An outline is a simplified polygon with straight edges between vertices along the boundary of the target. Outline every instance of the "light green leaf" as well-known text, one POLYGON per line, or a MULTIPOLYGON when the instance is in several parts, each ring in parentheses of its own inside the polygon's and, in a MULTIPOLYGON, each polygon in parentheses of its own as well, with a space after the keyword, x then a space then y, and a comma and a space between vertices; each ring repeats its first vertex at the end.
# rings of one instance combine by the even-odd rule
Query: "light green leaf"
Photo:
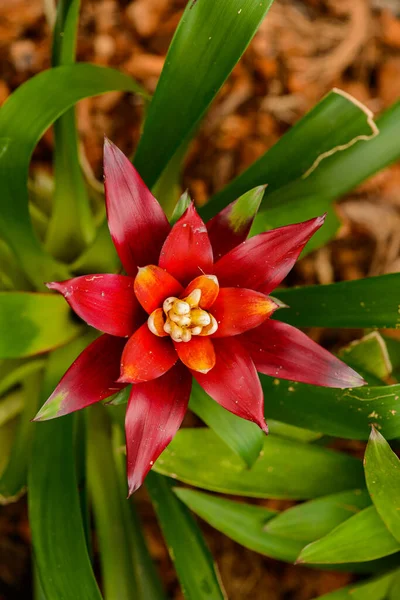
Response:
POLYGON ((339 355, 344 361, 355 369, 360 369, 364 372, 371 374, 380 380, 388 378, 392 371, 392 367, 389 355, 385 341, 379 332, 375 331, 368 334, 359 340, 356 340, 344 348, 340 350, 339 355))
POLYGON ((45 359, 36 359, 34 360, 8 360, 0 361, 0 396, 17 384, 30 374, 42 369, 45 365, 45 359))
POLYGON ((1 333, 0 342, 0 358, 13 358, 24 357, 47 351, 66 343, 78 335, 82 329, 71 317, 71 312, 63 297, 52 294, 17 292, 0 292, 0 329, 1 333))
POLYGON ((395 328, 400 326, 399 298, 400 282, 400 274, 396 273, 352 281, 348 281, 325 285, 298 287, 276 291, 276 295, 291 308, 279 310, 279 320, 301 327, 321 327, 366 328, 370 327, 385 328, 395 328))
POLYGON ((22 389, 17 389, 10 392, 5 396, 0 399, 0 427, 12 420, 21 412, 24 404, 24 395, 22 389))
POLYGON ((7 100, 0 110, 0 179, 2 190, 0 205, 2 216, 0 224, 0 234, 8 243, 20 261, 28 277, 40 289, 45 281, 68 279, 69 273, 65 266, 51 258, 44 250, 33 231, 29 215, 27 185, 30 157, 38 141, 54 121, 81 99, 116 90, 143 93, 138 85, 127 76, 115 70, 88 64, 79 64, 57 67, 38 74, 19 87, 7 100))
POLYGON ((376 509, 378 513, 388 529, 400 544, 400 461, 396 454, 393 452, 383 436, 374 428, 372 428, 365 455, 364 463, 365 473, 368 489, 376 509))
POLYGON ((190 400, 189 408, 198 416, 241 458, 248 467, 251 467, 258 458, 263 448, 265 435, 257 425, 236 416, 223 408, 216 402, 207 395, 197 382, 193 381, 192 393, 190 400))
POLYGON ((371 500, 365 488, 337 493, 299 504, 282 512, 268 522, 264 530, 269 533, 296 540, 305 544, 317 539, 330 532, 333 528, 371 504, 371 500))
POLYGON ((217 569, 199 528, 188 510, 174 495, 169 480, 151 471, 146 477, 146 484, 164 536, 170 555, 172 559, 186 599, 191 600, 217 600, 226 598, 217 569))
POLYGON ((265 398, 269 398, 266 410, 268 417, 324 434, 352 439, 368 439, 371 425, 375 424, 387 439, 392 439, 400 436, 400 385, 380 386, 373 387, 367 386, 354 389, 332 389, 276 379, 260 375, 265 398))
POLYGON ((320 447, 302 443, 276 436, 266 436, 262 454, 249 471, 242 462, 213 431, 206 429, 183 429, 178 432, 174 439, 155 464, 154 469, 159 472, 198 487, 218 492, 264 498, 280 498, 307 499, 363 485, 362 463, 352 457, 320 447), (333 471, 336 478, 331 478, 333 471))
POLYGON ((319 597, 318 600, 387 600, 387 594, 396 576, 396 572, 391 572, 364 582, 356 584, 354 584, 319 597))
POLYGON ((268 426, 270 435, 277 435, 284 438, 288 438, 294 440, 305 443, 312 442, 321 438, 322 437, 322 433, 317 432, 305 429, 292 425, 270 419, 268 419, 268 426))
MULTIPOLYGON (((75 455, 73 443, 73 414, 44 423, 34 423, 35 437, 30 461, 28 482, 29 488, 29 512, 33 546, 35 560, 43 590, 47 598, 62 600, 101 600, 101 596, 91 567, 84 534, 75 467, 75 455)), ((58 349, 50 356, 42 393, 42 402, 49 396, 65 371, 76 357, 93 338, 86 336, 65 347, 58 349)))
POLYGON ((182 142, 189 137, 251 40, 260 23, 270 7, 272 0, 218 0, 202 0, 194 2, 190 0, 179 24, 168 52, 163 70, 147 114, 143 133, 134 160, 134 164, 149 187, 152 187, 182 142))
POLYGON ((301 553, 297 562, 310 564, 314 563, 323 564, 331 564, 369 561, 396 553, 400 550, 400 545, 389 532, 377 512, 375 506, 366 508, 337 527, 325 536, 305 547, 301 553))

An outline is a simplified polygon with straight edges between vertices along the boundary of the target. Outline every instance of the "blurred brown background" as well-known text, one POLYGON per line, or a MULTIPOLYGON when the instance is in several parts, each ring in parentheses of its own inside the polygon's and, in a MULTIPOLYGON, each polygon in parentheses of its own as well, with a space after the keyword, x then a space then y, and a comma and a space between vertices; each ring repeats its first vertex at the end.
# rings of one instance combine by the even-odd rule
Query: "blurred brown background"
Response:
MULTIPOLYGON (((400 98, 400 0, 275 0, 274 4, 240 63, 224 86, 204 121, 200 133, 192 145, 185 168, 183 186, 189 188, 196 201, 201 203, 272 146, 278 138, 334 86, 344 89, 378 113, 400 98)), ((396 165, 373 177, 341 202, 338 209, 344 223, 337 240, 303 260, 296 268, 291 280, 297 283, 325 283, 400 270, 400 166, 396 165)), ((83 0, 78 45, 78 60, 116 67, 132 76, 150 92, 154 92, 170 40, 182 14, 187 0, 83 0)), ((281 564, 245 550, 208 528, 204 528, 231 599, 306 600, 346 584, 350 575, 327 573, 281 564)), ((0 7, 0 104, 18 85, 50 65, 50 25, 55 17, 53 0, 2 0, 0 7)), ((140 99, 118 92, 81 102, 78 107, 78 125, 89 169, 101 179, 102 140, 105 133, 128 154, 133 151, 139 138, 142 107, 140 99)), ((30 599, 29 533, 24 500, 0 511, 0 580, 0 600, 30 599)), ((175 575, 145 498, 143 492, 138 497, 146 523, 151 551, 156 559, 171 598, 182 598, 175 575)), ((32 170, 51 170, 52 134, 49 130, 35 153, 32 170)), ((283 502, 274 505, 284 509, 283 502)))

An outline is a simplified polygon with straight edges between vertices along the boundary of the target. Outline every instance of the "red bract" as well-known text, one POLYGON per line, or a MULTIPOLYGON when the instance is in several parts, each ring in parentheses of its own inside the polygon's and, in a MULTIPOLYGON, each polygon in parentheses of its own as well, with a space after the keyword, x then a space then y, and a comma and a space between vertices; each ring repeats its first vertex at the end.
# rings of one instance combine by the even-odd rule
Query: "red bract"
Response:
POLYGON ((128 384, 133 384, 126 413, 127 468, 130 494, 139 487, 156 459, 171 440, 180 426, 188 404, 193 376, 209 395, 222 406, 240 417, 254 422, 266 432, 263 396, 257 370, 268 375, 315 385, 343 388, 360 386, 365 383, 358 374, 295 328, 268 318, 279 306, 268 294, 279 284, 291 269, 308 240, 323 225, 323 217, 269 231, 246 240, 254 215, 234 220, 235 202, 205 225, 192 204, 172 228, 161 208, 130 162, 116 146, 106 140, 104 155, 104 165, 107 213, 111 235, 127 275, 89 275, 47 285, 63 294, 76 313, 90 325, 103 332, 75 361, 35 419, 45 420, 67 414, 109 397, 128 384))

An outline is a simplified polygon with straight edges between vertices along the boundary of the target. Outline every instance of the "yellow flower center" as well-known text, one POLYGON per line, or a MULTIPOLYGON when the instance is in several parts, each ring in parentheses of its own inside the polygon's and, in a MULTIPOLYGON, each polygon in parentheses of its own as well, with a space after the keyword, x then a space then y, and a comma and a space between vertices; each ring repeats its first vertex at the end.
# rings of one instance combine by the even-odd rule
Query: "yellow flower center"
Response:
POLYGON ((216 319, 208 311, 199 308, 199 305, 202 293, 200 289, 194 289, 186 298, 182 299, 174 297, 169 297, 164 301, 162 309, 157 309, 151 313, 148 319, 148 326, 151 332, 160 337, 168 335, 176 342, 189 342, 193 336, 207 336, 212 334, 219 328, 216 319))

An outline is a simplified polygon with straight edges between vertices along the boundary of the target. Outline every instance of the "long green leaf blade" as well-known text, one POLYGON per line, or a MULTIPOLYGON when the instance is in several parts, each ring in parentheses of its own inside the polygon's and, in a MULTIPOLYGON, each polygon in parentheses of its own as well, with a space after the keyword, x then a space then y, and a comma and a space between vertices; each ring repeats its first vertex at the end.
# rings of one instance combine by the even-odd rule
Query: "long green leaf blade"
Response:
POLYGON ((376 509, 378 513, 388 529, 400 544, 400 461, 396 454, 393 452, 383 436, 374 427, 372 429, 365 455, 364 463, 365 473, 368 489, 376 509))
POLYGON ((368 439, 371 425, 375 424, 387 439, 392 439, 400 436, 400 415, 399 411, 400 385, 365 387, 354 389, 333 389, 314 386, 276 379, 261 375, 261 381, 265 396, 268 400, 268 412, 266 416, 294 425, 329 435, 353 439, 368 439))
POLYGON ((168 52, 163 70, 146 118, 143 135, 140 141, 134 161, 135 165, 148 186, 152 187, 180 145, 194 130, 197 124, 246 48, 273 1, 270 0, 218 0, 189 0, 168 52))
POLYGON ((371 500, 366 489, 341 492, 319 498, 297 505, 282 512, 270 521, 265 528, 266 531, 280 536, 300 541, 305 544, 317 539, 330 532, 333 528, 371 504, 371 500))
POLYGON ((88 64, 82 63, 74 65, 63 66, 48 70, 37 75, 19 87, 7 100, 0 110, 0 179, 2 190, 0 205, 2 216, 0 224, 0 234, 8 243, 17 256, 30 280, 39 288, 43 287, 43 282, 68 278, 68 272, 65 266, 57 262, 45 252, 33 231, 28 210, 27 180, 30 157, 38 141, 54 121, 81 99, 116 90, 142 93, 138 85, 127 76, 115 70, 88 64))
MULTIPOLYGON (((62 600, 69 600, 77 598, 81 600, 102 600, 92 569, 87 549, 81 513, 75 468, 75 454, 73 444, 73 415, 43 423, 35 424, 35 436, 30 463, 28 482, 29 488, 29 510, 34 556, 43 590, 47 598, 62 600)), ((87 344, 89 339, 81 338, 68 346, 55 351, 50 358, 43 388, 43 401, 51 393, 66 369, 87 344)))
POLYGON ((105 600, 133 600, 137 598, 136 583, 133 578, 128 531, 128 523, 126 522, 122 502, 127 502, 120 493, 117 471, 114 461, 111 437, 111 429, 108 417, 103 406, 94 406, 90 408, 89 415, 87 463, 90 494, 94 511, 96 528, 98 535, 103 580, 104 596, 105 600))
POLYGON ((384 328, 395 328, 400 326, 399 298, 400 284, 400 274, 396 273, 352 281, 348 281, 325 285, 299 287, 277 291, 276 295, 290 307, 279 311, 279 320, 301 327, 320 327, 365 328, 371 327, 384 328))
POLYGON ((220 581, 217 569, 199 528, 188 510, 174 495, 169 480, 150 471, 146 479, 146 484, 170 553, 179 578, 184 596, 189 600, 222 600, 226 597, 220 581))
POLYGON ((374 506, 366 508, 337 527, 327 535, 305 547, 301 553, 297 562, 310 564, 315 563, 322 564, 326 563, 335 564, 369 561, 396 553, 400 550, 400 545, 390 533, 378 514, 374 506))
MULTIPOLYGON (((366 108, 361 106, 350 97, 339 90, 334 90, 326 96, 270 149, 247 169, 213 197, 202 210, 203 215, 209 218, 228 204, 241 194, 257 185, 268 184, 263 207, 265 212, 258 217, 265 229, 265 221, 269 222, 269 228, 308 218, 306 214, 303 199, 290 207, 293 213, 290 221, 288 221, 283 201, 278 206, 279 210, 272 211, 271 207, 275 208, 269 200, 272 194, 292 182, 301 181, 304 176, 321 157, 329 155, 333 150, 347 145, 354 140, 361 137, 357 143, 361 144, 375 133, 376 127, 372 121, 372 114, 366 108)), ((318 209, 314 207, 315 212, 311 216, 317 215, 318 209)))
POLYGON ((153 466, 156 471, 198 487, 219 492, 252 497, 306 499, 328 494, 347 489, 352 489, 356 486, 363 487, 364 480, 361 463, 352 457, 323 448, 271 435, 265 439, 262 455, 256 462, 251 469, 247 469, 243 463, 212 430, 205 429, 184 429, 179 431, 172 442, 153 466), (335 472, 335 479, 330 475, 335 472))
POLYGON ((396 576, 396 572, 392 572, 368 581, 346 587, 324 595, 319 597, 318 600, 387 600, 387 594, 392 585, 393 581, 396 576))

